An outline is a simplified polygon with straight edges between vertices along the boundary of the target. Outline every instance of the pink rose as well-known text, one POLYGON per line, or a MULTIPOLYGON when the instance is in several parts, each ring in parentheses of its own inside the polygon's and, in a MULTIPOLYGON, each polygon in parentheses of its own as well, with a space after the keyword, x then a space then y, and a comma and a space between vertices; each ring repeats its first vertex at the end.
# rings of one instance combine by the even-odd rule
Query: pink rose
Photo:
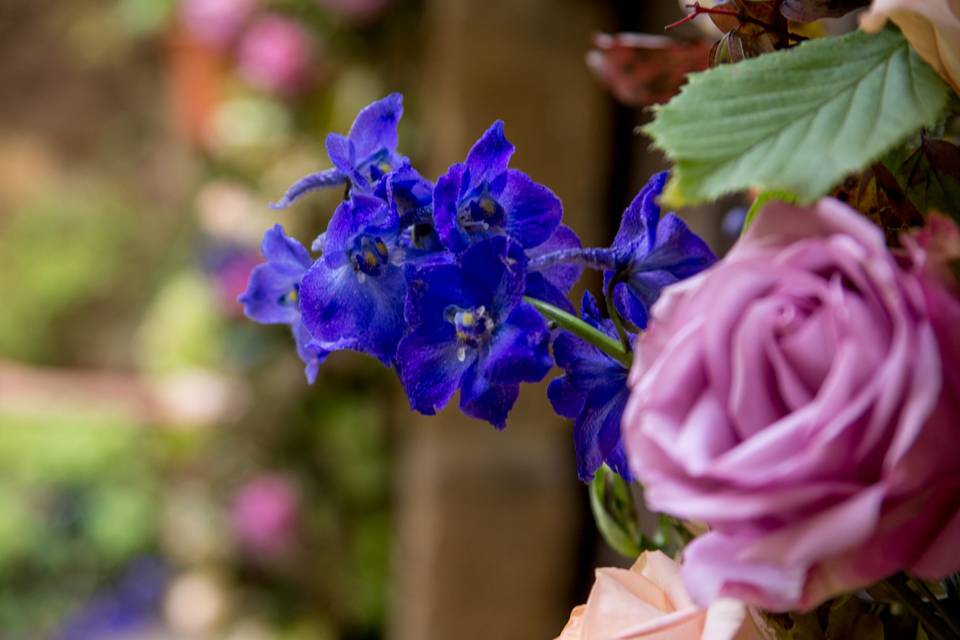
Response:
POLYGON ((960 338, 960 302, 913 264, 901 265, 885 247, 882 231, 844 204, 828 198, 807 209, 774 202, 766 207, 725 259, 700 275, 668 288, 655 306, 650 330, 638 340, 630 382, 632 391, 622 425, 632 471, 644 483, 650 508, 711 526, 687 548, 684 559, 684 580, 695 601, 705 604, 731 596, 770 610, 809 608, 834 595, 872 583, 902 569, 931 580, 960 569, 960 338))
POLYGON ((241 74, 251 85, 265 91, 285 95, 292 95, 303 89, 309 80, 313 53, 313 40, 311 34, 295 20, 279 15, 267 15, 257 20, 245 33, 239 46, 237 66, 241 74))
POLYGON ((669 557, 659 552, 644 552, 630 570, 615 568, 601 568, 596 571, 596 580, 586 604, 575 608, 566 626, 557 640, 607 640, 613 638, 627 639, 688 640, 751 640, 759 636, 746 608, 743 604, 734 600, 719 600, 708 611, 697 607, 686 593, 681 580, 680 569, 669 557))
POLYGON ((960 264, 960 229, 952 219, 936 212, 930 212, 924 227, 902 235, 902 242, 910 251, 914 264, 919 268, 927 271, 930 278, 939 280, 955 292, 960 290, 960 283, 954 273, 955 265, 960 264))
POLYGON ((188 31, 199 41, 216 48, 225 48, 232 44, 259 4, 258 0, 181 0, 179 8, 181 18, 188 31))

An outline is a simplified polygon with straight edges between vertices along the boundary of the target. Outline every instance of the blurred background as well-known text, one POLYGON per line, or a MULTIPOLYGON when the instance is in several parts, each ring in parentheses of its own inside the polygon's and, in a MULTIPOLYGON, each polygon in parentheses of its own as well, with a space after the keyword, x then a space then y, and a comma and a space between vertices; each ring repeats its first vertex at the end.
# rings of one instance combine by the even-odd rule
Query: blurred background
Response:
MULTIPOLYGON (((615 562, 597 538, 576 473, 570 426, 552 415, 542 386, 526 388, 505 433, 449 411, 432 419, 410 414, 396 380, 377 363, 355 354, 335 354, 308 387, 286 328, 258 326, 244 319, 235 298, 244 288, 264 230, 277 221, 306 242, 325 225, 341 193, 315 193, 284 213, 267 208, 296 177, 328 166, 322 142, 328 131, 346 131, 359 108, 394 90, 406 95, 400 147, 432 179, 457 160, 496 117, 518 149, 514 163, 562 197, 566 219, 588 243, 609 242, 623 208, 660 161, 632 131, 645 117, 640 109, 618 105, 591 74, 584 59, 596 31, 660 30, 683 14, 673 0, 132 0, 0 0, 0 640, 215 639, 240 640, 552 638, 589 587, 593 566, 615 562)), ((686 216, 718 249, 723 242, 719 214, 701 209, 686 216)))

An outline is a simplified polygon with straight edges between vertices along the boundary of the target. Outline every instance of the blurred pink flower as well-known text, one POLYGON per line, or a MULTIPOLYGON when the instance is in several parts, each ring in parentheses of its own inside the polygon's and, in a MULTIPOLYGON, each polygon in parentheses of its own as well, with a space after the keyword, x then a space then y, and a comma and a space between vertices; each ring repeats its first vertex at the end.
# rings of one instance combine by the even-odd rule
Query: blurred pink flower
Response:
POLYGON ((298 492, 289 480, 279 475, 265 474, 255 478, 243 487, 235 496, 231 512, 231 522, 236 535, 245 547, 255 552, 270 556, 281 555, 290 549, 293 543, 299 519, 300 504, 298 492))
POLYGON ((314 49, 313 36, 297 21, 278 14, 270 14, 257 19, 248 29, 242 38, 237 55, 239 72, 245 80, 255 87, 264 91, 287 96, 295 94, 304 89, 310 80, 314 49))
POLYGON ((227 315, 239 317, 243 315, 243 306, 236 300, 246 289, 250 273, 262 261, 257 253, 242 251, 238 251, 227 256, 215 269, 213 276, 216 287, 218 307, 227 315))
POLYGON ((237 38, 248 20, 259 5, 259 0, 181 0, 179 8, 182 22, 193 37, 207 45, 220 49, 230 46, 237 38))
POLYGON ((632 639, 654 638, 660 640, 750 640, 760 637, 745 606, 734 600, 719 600, 708 610, 697 607, 686 593, 682 583, 679 566, 665 554, 657 551, 643 553, 630 570, 615 568, 603 568, 596 570, 596 580, 586 604, 576 607, 571 614, 570 619, 557 640, 607 640, 611 638, 632 639))
POLYGON ((956 293, 960 289, 960 285, 954 272, 954 266, 960 262, 960 229, 950 217, 936 212, 932 212, 928 214, 925 226, 906 235, 902 239, 910 254, 914 264, 919 268, 928 272, 929 276, 942 282, 956 293))
POLYGON ((843 203, 827 198, 808 208, 769 203, 725 259, 700 275, 666 289, 654 308, 650 330, 638 339, 623 432, 632 470, 644 484, 651 509, 707 524, 711 529, 686 548, 683 571, 686 585, 695 601, 704 605, 729 596, 771 610, 807 609, 840 592, 856 589, 903 569, 922 578, 938 579, 960 568, 960 448, 956 447, 960 426, 960 302, 916 263, 900 263, 886 248, 882 231, 843 203))
POLYGON ((375 17, 383 11, 393 0, 316 0, 319 4, 332 13, 337 14, 348 19, 361 21, 368 20, 375 17))

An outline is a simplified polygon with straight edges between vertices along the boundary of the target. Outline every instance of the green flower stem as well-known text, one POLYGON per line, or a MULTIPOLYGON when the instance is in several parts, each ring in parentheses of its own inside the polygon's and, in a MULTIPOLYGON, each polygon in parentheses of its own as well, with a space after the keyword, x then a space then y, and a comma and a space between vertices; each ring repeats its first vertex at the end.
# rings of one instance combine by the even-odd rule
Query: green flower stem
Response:
POLYGON ((956 637, 960 638, 960 627, 943 605, 938 597, 924 580, 916 579, 914 582, 922 593, 944 621, 952 634, 956 637))
POLYGON ((952 632, 949 621, 941 619, 909 585, 909 580, 905 574, 901 573, 887 579, 883 582, 904 606, 909 611, 918 619, 930 637, 935 640, 958 640, 958 636, 952 632))
POLYGON ((741 236, 745 233, 761 209, 770 201, 781 201, 790 204, 797 204, 797 196, 791 192, 783 190, 766 190, 759 193, 750 207, 745 217, 741 232, 741 236))
POLYGON ((528 296, 524 296, 524 301, 532 305, 547 319, 554 322, 560 327, 568 331, 604 352, 628 368, 632 365, 632 354, 626 350, 621 342, 605 334, 584 321, 561 309, 548 303, 528 296))

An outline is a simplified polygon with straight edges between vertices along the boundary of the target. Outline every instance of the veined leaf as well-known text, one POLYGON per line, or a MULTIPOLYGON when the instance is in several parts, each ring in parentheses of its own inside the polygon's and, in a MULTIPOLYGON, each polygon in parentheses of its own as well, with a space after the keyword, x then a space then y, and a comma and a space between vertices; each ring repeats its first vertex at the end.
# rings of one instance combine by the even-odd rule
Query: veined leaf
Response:
POLYGON ((689 82, 671 102, 655 109, 656 119, 644 129, 675 163, 673 177, 662 198, 667 205, 680 206, 717 198, 721 195, 750 187, 794 192, 801 202, 808 202, 826 193, 848 173, 869 165, 889 149, 922 127, 933 124, 945 106, 949 90, 945 83, 911 48, 899 32, 891 28, 872 35, 857 31, 842 37, 811 40, 794 48, 689 75, 689 82))

